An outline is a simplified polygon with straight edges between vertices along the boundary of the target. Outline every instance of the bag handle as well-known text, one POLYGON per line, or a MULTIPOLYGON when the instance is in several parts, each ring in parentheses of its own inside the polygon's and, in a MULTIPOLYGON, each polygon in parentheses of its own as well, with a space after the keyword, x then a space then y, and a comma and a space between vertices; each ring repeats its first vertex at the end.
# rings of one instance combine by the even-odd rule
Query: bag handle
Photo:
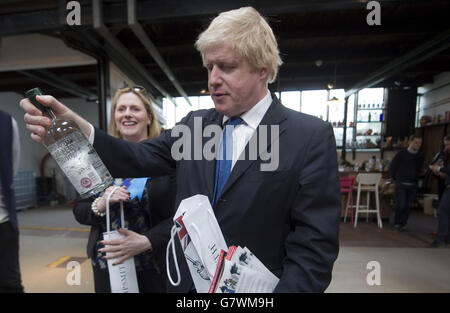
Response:
POLYGON ((179 268, 176 254, 175 247, 174 237, 177 233, 176 226, 174 225, 171 230, 171 236, 166 249, 166 270, 168 278, 170 282, 173 286, 177 286, 180 284, 181 280, 180 272, 179 268), (175 282, 173 281, 170 273, 169 264, 169 249, 171 245, 172 247, 172 251, 177 277, 177 281, 175 282))
MULTIPOLYGON (((117 186, 113 188, 111 192, 107 197, 106 202, 106 223, 107 231, 109 234, 111 226, 110 225, 110 212, 109 205, 110 199, 113 194, 119 187, 117 186)), ((120 218, 121 223, 121 227, 123 228, 125 224, 124 219, 124 214, 123 203, 124 202, 120 201, 120 212, 121 220, 120 218)))

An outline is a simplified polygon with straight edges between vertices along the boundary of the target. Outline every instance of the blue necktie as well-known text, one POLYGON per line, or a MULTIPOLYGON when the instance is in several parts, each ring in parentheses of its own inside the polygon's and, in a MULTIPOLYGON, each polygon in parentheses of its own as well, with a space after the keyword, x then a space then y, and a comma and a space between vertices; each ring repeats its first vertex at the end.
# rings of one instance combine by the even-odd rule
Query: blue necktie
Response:
POLYGON ((231 117, 228 121, 224 129, 222 137, 222 158, 218 158, 216 163, 215 188, 214 189, 213 208, 218 200, 221 194, 223 188, 230 174, 231 170, 233 151, 233 140, 232 134, 235 126, 241 123, 242 119, 239 117, 231 117), (234 127, 227 127, 232 126, 234 127))

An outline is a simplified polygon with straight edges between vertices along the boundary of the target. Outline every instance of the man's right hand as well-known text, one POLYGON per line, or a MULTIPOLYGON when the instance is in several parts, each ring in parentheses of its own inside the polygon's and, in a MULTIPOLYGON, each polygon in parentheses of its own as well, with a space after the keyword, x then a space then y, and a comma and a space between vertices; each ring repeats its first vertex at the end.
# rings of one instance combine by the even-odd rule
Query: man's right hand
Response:
MULTIPOLYGON (((41 142, 46 132, 45 128, 51 125, 51 121, 47 116, 43 116, 42 112, 38 109, 26 98, 25 98, 20 101, 20 105, 25 112, 24 119, 26 123, 26 127, 31 133, 31 138, 37 142, 41 142)), ((90 131, 90 127, 88 122, 72 111, 52 96, 48 95, 36 96, 36 100, 43 105, 52 109, 57 118, 66 119, 71 120, 78 124, 85 136, 89 138, 90 131)))

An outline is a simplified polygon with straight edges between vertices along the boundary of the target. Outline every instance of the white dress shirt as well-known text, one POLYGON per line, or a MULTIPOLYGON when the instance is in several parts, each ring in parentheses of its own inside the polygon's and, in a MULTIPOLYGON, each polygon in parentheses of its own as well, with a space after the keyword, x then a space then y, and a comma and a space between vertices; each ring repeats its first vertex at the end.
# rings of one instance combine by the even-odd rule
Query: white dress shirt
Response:
MULTIPOLYGON (((12 160, 13 173, 13 177, 16 175, 18 170, 20 158, 20 148, 19 133, 17 123, 13 117, 11 117, 12 119, 12 160)), ((6 209, 6 205, 4 203, 2 193, 1 184, 1 180, 0 183, 0 224, 5 222, 9 220, 8 213, 6 209)))
MULTIPOLYGON (((231 170, 234 166, 239 157, 244 150, 248 142, 255 132, 261 121, 266 113, 272 102, 272 98, 270 93, 268 90, 266 96, 248 111, 240 116, 243 120, 243 122, 235 127, 233 133, 233 148, 232 165, 231 170)), ((223 126, 230 117, 224 116, 223 119, 222 124, 223 126)))

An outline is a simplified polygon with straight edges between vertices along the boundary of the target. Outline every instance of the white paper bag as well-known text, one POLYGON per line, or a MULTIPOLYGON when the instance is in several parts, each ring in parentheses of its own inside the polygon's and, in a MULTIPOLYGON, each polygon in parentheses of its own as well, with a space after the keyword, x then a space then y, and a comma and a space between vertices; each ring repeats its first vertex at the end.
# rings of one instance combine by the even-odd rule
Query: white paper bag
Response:
MULTIPOLYGON (((111 290, 112 293, 139 293, 134 257, 132 257, 119 264, 113 266, 115 259, 108 259, 107 262, 109 274, 111 290)), ((103 233, 104 240, 108 240, 119 239, 124 236, 116 231, 111 231, 103 233)), ((107 256, 109 253, 106 253, 107 256)))
MULTIPOLYGON (((135 266, 134 257, 132 257, 119 264, 113 265, 116 259, 108 259, 107 262, 109 274, 111 290, 112 293, 139 293, 139 290, 135 266)), ((111 196, 117 188, 116 186, 108 196, 106 202, 106 218, 107 232, 102 233, 104 240, 110 240, 123 238, 123 235, 115 231, 110 231, 110 225, 109 202, 111 196)), ((124 229, 124 219, 123 204, 121 201, 120 204, 121 226, 124 229)), ((110 253, 106 253, 107 256, 110 253)))
POLYGON ((183 217, 183 222, 198 254, 207 271, 210 278, 212 280, 214 276, 221 250, 228 250, 227 246, 219 225, 214 214, 208 198, 202 195, 197 195, 191 198, 198 202, 198 205, 187 211, 183 217))
POLYGON ((186 259, 197 293, 207 293, 211 284, 221 249, 228 250, 219 226, 212 210, 208 197, 201 195, 195 195, 195 196, 182 200, 174 217, 174 226, 172 229, 172 237, 167 247, 166 263, 169 281, 175 286, 180 283, 180 276, 177 263, 173 239, 174 235, 178 234, 178 237, 186 259), (176 270, 177 270, 178 279, 175 283, 170 276, 169 265, 168 261, 169 257, 170 246, 172 246, 176 270))

